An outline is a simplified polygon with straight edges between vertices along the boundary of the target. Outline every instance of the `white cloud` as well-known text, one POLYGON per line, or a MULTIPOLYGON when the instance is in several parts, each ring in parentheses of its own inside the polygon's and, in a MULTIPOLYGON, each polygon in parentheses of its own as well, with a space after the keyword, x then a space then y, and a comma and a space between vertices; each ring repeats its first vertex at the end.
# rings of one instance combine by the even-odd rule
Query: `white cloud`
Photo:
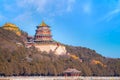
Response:
MULTIPOLYGON (((30 15, 39 15, 39 18, 41 18, 46 21, 50 23, 53 23, 55 19, 55 16, 59 16, 63 15, 72 11, 75 3, 77 1, 75 0, 17 0, 17 3, 16 1, 18 8, 20 8, 23 12, 25 14, 18 15, 14 20, 14 21, 18 21, 23 22, 26 17, 28 18, 31 17, 32 19, 32 16, 30 15), (27 13, 31 13, 31 14, 27 14, 27 13)), ((30 21, 29 19, 27 20, 30 21)))
POLYGON ((14 22, 17 22, 22 23, 26 21, 30 21, 30 20, 32 17, 31 13, 27 12, 24 12, 26 13, 20 14, 13 19, 14 22))
POLYGON ((26 0, 20 0, 22 1, 18 1, 18 5, 21 7, 26 8, 30 8, 28 9, 33 8, 35 8, 35 10, 41 13, 42 12, 44 12, 47 5, 48 4, 50 3, 50 0, 46 1, 48 0, 28 0, 30 1, 26 0))
POLYGON ((88 3, 83 4, 82 8, 84 13, 89 14, 91 13, 91 3, 90 2, 88 3))
POLYGON ((50 3, 50 2, 46 0, 42 0, 34 3, 36 7, 36 10, 41 13, 41 12, 45 12, 46 10, 47 4, 50 3))
POLYGON ((53 13, 57 15, 59 12, 60 14, 63 13, 72 11, 73 7, 74 4, 76 0, 28 0, 30 1, 26 0, 19 0, 21 1, 17 1, 18 6, 22 8, 30 10, 30 8, 33 9, 38 12, 42 14, 43 12, 43 14, 48 13, 46 14, 50 13, 53 13))
MULTIPOLYGON (((59 16, 63 15, 72 11, 75 3, 77 1, 75 0, 13 0, 13 4, 12 2, 7 2, 7 0, 6 0, 4 4, 3 3, 4 10, 11 14, 14 14, 12 15, 7 15, 6 20, 17 22, 21 23, 28 22, 30 21, 31 23, 31 20, 35 19, 36 16, 39 16, 39 18, 42 18, 50 22, 53 22, 55 17, 55 16, 59 16), (49 19, 51 20, 48 20, 49 19)), ((3 14, 1 15, 0 16, 0 21, 4 19, 2 18, 6 19, 5 18, 3 15, 5 14, 3 14)))
POLYGON ((67 4, 68 2, 67 10, 68 12, 72 11, 74 3, 75 3, 75 0, 68 0, 67 4))
POLYGON ((115 17, 116 17, 116 15, 120 14, 120 0, 119 0, 116 5, 116 8, 115 8, 106 14, 102 19, 102 20, 106 20, 108 22, 111 20, 115 17))
POLYGON ((120 13, 120 9, 116 9, 112 11, 107 14, 104 18, 105 19, 108 21, 112 20, 116 15, 120 13))

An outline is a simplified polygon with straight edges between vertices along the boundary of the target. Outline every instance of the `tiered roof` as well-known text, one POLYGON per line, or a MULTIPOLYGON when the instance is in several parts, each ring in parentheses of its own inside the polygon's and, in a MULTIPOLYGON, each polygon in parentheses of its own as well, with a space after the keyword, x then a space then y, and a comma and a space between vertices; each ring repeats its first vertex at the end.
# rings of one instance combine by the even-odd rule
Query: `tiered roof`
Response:
POLYGON ((74 69, 71 68, 69 68, 62 73, 81 73, 81 71, 77 70, 73 68, 74 69))
POLYGON ((18 28, 15 24, 9 23, 7 23, 2 26, 4 27, 9 27, 14 28, 18 28))
POLYGON ((10 23, 7 23, 3 25, 3 29, 9 30, 15 32, 19 37, 21 34, 21 32, 19 28, 14 24, 10 23))
POLYGON ((35 42, 41 42, 39 43, 44 42, 52 42, 52 38, 51 31, 48 25, 43 21, 42 22, 38 27, 37 25, 37 28, 35 36, 35 42))

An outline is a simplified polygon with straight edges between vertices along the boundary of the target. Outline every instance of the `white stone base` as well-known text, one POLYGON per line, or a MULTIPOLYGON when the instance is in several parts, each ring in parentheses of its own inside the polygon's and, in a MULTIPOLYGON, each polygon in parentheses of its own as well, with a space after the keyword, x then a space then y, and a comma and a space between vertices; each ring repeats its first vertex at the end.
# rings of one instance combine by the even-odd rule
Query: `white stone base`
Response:
POLYGON ((61 45, 53 44, 36 44, 34 45, 39 51, 43 51, 41 52, 46 51, 48 53, 51 51, 55 53, 57 55, 62 55, 66 54, 66 50, 65 46, 61 45))

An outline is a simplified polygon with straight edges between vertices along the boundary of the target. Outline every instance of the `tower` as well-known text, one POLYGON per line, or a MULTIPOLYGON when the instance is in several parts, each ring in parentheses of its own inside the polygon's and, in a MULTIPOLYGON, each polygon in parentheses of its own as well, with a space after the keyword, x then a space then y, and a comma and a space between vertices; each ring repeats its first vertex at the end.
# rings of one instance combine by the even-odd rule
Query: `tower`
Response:
POLYGON ((48 43, 53 41, 51 33, 50 26, 49 26, 46 24, 45 23, 43 20, 42 22, 38 27, 37 25, 37 29, 35 35, 34 41, 37 43, 42 43, 47 42, 48 43))
POLYGON ((43 20, 42 23, 38 26, 37 27, 36 32, 34 38, 34 39, 33 38, 29 37, 28 39, 28 43, 27 47, 29 48, 29 47, 33 46, 39 51, 44 52, 44 51, 48 53, 51 53, 52 52, 58 55, 61 55, 66 54, 66 50, 65 46, 60 43, 58 43, 58 42, 53 40, 52 37, 51 33, 50 26, 48 26, 43 20), (32 38, 33 39, 33 41, 31 44, 32 38))

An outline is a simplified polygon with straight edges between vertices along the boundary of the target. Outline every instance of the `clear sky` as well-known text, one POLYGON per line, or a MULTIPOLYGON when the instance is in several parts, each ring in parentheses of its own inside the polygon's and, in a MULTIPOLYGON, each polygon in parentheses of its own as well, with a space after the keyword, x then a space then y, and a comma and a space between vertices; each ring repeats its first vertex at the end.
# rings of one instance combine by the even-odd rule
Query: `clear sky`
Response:
POLYGON ((21 28, 19 29, 21 29, 29 33, 29 35, 33 35, 35 34, 36 26, 40 24, 43 19, 49 26, 51 26, 53 37, 56 40, 65 44, 67 44, 75 46, 81 46, 93 49, 100 54, 107 57, 118 58, 120 58, 120 0, 0 0, 0 26, 4 25, 6 22, 10 22, 15 24, 21 28))

